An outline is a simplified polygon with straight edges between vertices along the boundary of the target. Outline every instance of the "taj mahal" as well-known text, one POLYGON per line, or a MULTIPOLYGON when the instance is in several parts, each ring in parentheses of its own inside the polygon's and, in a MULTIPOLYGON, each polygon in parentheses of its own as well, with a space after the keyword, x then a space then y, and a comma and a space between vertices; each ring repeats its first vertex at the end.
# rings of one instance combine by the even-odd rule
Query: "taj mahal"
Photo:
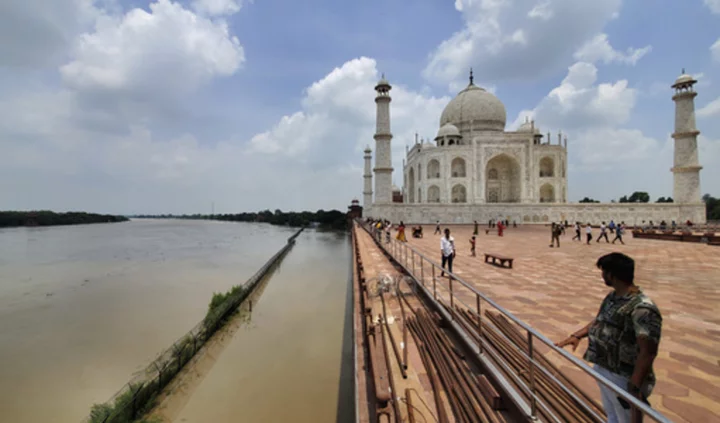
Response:
POLYGON ((705 207, 701 200, 697 138, 699 133, 695 125, 694 99, 697 94, 693 87, 697 81, 683 71, 672 86, 675 105, 674 162, 671 170, 674 178, 673 203, 570 203, 567 199, 568 138, 560 132, 554 136, 549 133, 543 134, 539 125, 528 119, 514 131, 506 131, 506 110, 504 104, 492 93, 474 84, 471 70, 468 86, 449 102, 440 116, 438 133, 432 142, 415 140, 411 148, 407 148, 402 171, 403 188, 394 187, 391 149, 392 136, 390 114, 391 86, 384 76, 375 86, 376 98, 375 166, 372 168, 372 151, 368 146, 364 152, 364 174, 363 205, 367 216, 411 223, 470 223, 474 221, 486 222, 491 219, 505 219, 519 223, 576 222, 622 221, 632 225, 645 220, 705 223, 705 207))

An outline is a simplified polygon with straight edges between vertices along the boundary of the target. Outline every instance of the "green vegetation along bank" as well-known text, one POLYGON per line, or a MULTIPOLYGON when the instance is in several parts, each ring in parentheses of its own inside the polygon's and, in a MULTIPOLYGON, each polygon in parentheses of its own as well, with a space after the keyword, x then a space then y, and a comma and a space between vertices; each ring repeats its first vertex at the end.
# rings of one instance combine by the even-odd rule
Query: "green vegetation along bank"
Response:
POLYGON ((97 223, 112 223, 128 221, 129 219, 123 216, 107 215, 82 212, 77 212, 57 213, 50 211, 0 211, 0 227, 40 226, 69 225, 97 223))

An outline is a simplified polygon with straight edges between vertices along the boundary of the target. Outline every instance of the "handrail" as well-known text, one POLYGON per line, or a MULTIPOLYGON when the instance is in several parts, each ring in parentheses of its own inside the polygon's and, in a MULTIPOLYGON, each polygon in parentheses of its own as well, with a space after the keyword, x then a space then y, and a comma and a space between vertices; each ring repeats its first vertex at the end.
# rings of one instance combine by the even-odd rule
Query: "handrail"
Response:
MULTIPOLYGON (((518 318, 457 275, 444 269, 438 264, 408 244, 392 238, 390 240, 395 249, 399 246, 405 249, 405 258, 407 262, 407 249, 411 250, 413 254, 418 256, 429 263, 435 268, 441 269, 446 273, 452 276, 451 281, 456 281, 499 311, 505 317, 525 330, 531 337, 535 337, 551 349, 581 369, 593 378, 609 388, 619 396, 631 404, 646 415, 661 423, 674 423, 662 414, 601 375, 583 361, 561 348, 556 347, 555 343, 518 318)), ((373 237, 375 228, 370 228, 363 222, 358 220, 358 224, 373 237)), ((387 249, 384 242, 379 242, 380 247, 392 256, 396 256, 391 249, 387 249)), ((453 300, 452 286, 450 292, 451 304, 453 300)), ((532 358, 530 363, 535 364, 532 358)), ((406 265, 406 270, 411 271, 406 265)))

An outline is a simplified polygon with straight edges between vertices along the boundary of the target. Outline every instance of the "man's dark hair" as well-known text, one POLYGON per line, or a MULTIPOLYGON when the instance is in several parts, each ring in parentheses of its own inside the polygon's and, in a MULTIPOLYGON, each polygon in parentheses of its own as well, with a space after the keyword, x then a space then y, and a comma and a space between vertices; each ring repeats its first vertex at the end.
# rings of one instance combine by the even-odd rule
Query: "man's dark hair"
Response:
POLYGON ((614 252, 603 256, 598 259, 596 264, 598 268, 608 272, 608 273, 621 281, 631 285, 634 281, 634 269, 635 267, 633 259, 626 255, 618 252, 614 252))

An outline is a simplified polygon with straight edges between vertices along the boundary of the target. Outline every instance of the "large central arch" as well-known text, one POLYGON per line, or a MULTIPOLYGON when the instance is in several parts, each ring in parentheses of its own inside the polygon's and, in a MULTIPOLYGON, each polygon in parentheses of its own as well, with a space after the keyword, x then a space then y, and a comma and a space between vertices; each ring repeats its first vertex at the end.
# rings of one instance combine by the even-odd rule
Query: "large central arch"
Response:
POLYGON ((520 202, 521 198, 521 169, 517 160, 506 154, 500 154, 488 161, 485 167, 486 191, 486 202, 491 203, 507 203, 520 202))

